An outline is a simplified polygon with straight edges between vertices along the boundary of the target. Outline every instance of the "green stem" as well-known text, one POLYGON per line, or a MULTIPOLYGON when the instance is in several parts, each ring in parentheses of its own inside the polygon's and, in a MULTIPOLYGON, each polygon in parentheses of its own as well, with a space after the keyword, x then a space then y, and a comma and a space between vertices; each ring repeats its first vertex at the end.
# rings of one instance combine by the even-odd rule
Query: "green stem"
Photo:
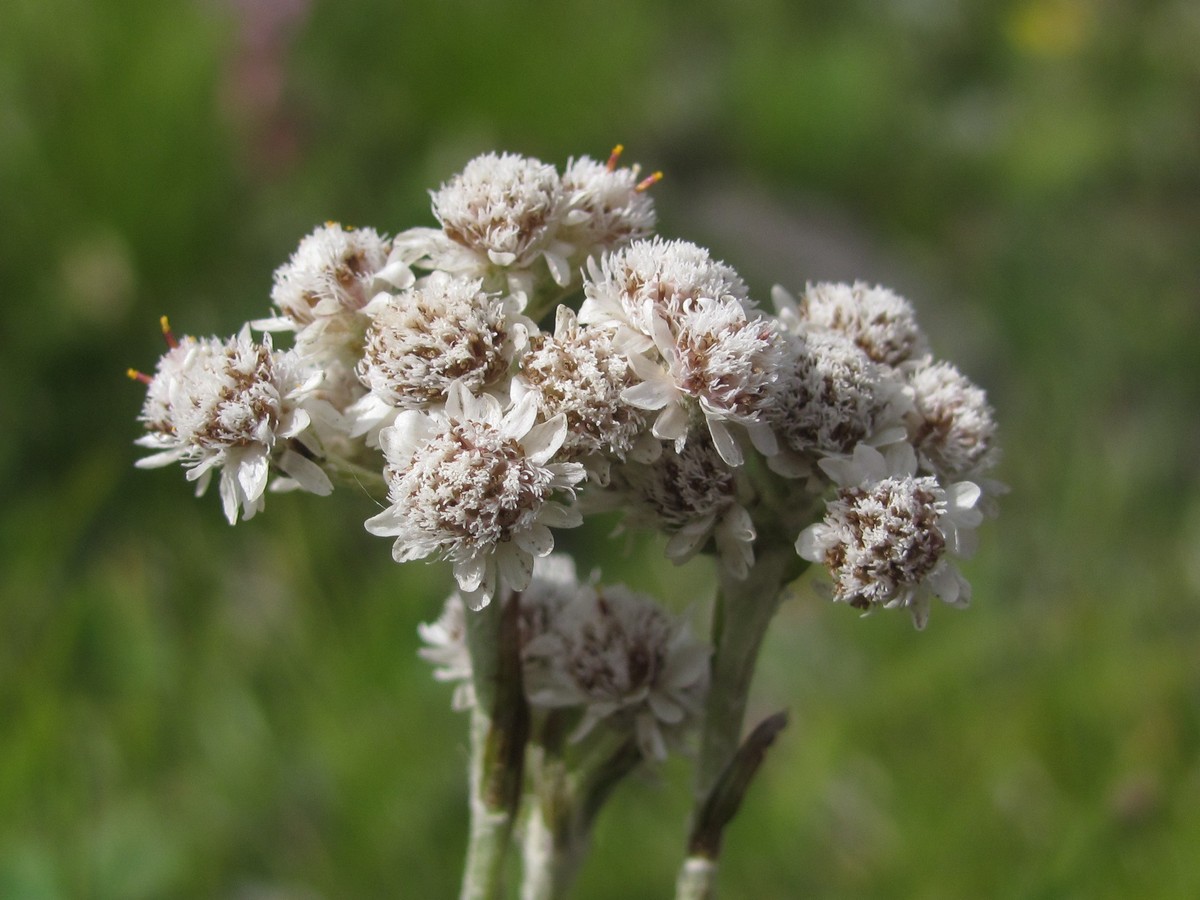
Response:
MULTIPOLYGON (((697 766, 689 854, 680 870, 676 886, 676 900, 711 900, 715 897, 721 836, 740 801, 722 804, 729 812, 713 818, 711 812, 732 772, 742 767, 735 766, 749 691, 764 635, 784 596, 784 588, 802 572, 806 564, 797 557, 790 543, 777 546, 761 546, 755 565, 741 582, 722 571, 713 627, 714 651, 710 684, 697 766), (704 840, 696 841, 701 830, 704 840)), ((747 783, 755 766, 748 768, 747 783)))
POLYGON ((332 479, 344 485, 359 488, 372 497, 386 498, 388 488, 386 480, 378 469, 371 469, 334 455, 328 455, 321 463, 332 479))
POLYGON ((714 657, 695 785, 697 809, 704 802, 738 748, 749 690, 762 640, 783 596, 783 587, 797 576, 804 564, 790 545, 764 549, 746 578, 740 581, 722 572, 717 614, 714 618, 714 657))

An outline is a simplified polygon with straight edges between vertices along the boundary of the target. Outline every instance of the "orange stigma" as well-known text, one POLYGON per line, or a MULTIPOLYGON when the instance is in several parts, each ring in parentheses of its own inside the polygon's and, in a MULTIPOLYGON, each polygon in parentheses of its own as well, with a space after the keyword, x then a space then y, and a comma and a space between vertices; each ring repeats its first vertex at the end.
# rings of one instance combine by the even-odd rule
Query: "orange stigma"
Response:
POLYGON ((621 144, 617 144, 612 151, 607 161, 606 166, 607 171, 611 172, 616 169, 620 156, 624 150, 624 146, 621 144))
POLYGON ((148 386, 152 381, 152 377, 133 368, 128 368, 126 374, 131 380, 138 381, 148 386))
POLYGON ((164 337, 169 348, 174 349, 178 347, 178 342, 171 330, 167 316, 164 315, 160 317, 160 326, 164 337))
POLYGON ((635 187, 635 191, 639 192, 643 192, 648 189, 657 182, 661 181, 664 176, 662 171, 656 171, 639 182, 635 187))

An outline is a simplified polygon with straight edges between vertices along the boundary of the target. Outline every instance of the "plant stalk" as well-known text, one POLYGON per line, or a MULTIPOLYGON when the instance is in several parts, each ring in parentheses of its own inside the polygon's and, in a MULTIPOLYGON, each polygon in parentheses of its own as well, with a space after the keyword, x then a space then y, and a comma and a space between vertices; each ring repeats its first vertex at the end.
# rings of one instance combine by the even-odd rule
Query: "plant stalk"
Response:
POLYGON ((696 808, 703 804, 738 748, 749 690, 765 633, 783 598, 783 588, 799 574, 805 564, 790 545, 765 549, 744 579, 740 581, 722 572, 717 612, 714 617, 713 636, 714 656, 695 785, 696 808))
POLYGON ((722 571, 713 625, 713 656, 710 685, 697 764, 689 852, 676 881, 676 900, 711 900, 715 898, 721 836, 737 805, 713 827, 705 829, 703 823, 737 758, 749 690, 765 633, 783 598, 784 588, 802 572, 805 566, 790 544, 763 547, 745 579, 740 581, 722 571), (696 844, 697 829, 704 829, 703 847, 696 844))
POLYGON ((504 891, 504 866, 520 802, 523 785, 525 748, 530 726, 528 706, 525 701, 521 679, 518 626, 519 595, 504 600, 498 597, 487 608, 467 615, 467 643, 471 655, 476 699, 471 725, 470 814, 469 842, 460 900, 499 900, 504 891))

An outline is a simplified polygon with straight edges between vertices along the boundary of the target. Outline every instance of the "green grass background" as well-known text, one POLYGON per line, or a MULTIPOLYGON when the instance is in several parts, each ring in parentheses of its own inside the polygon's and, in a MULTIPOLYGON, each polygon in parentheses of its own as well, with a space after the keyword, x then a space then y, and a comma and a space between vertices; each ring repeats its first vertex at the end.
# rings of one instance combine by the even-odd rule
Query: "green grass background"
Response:
MULTIPOLYGON (((160 352, 159 314, 190 334, 226 334, 267 310, 271 271, 315 224, 330 219, 392 231, 431 222, 427 193, 479 151, 504 148, 556 162, 626 143, 628 157, 667 172, 657 191, 663 233, 707 242, 765 298, 772 283, 860 275, 909 293, 937 349, 988 389, 1002 424, 1009 495, 968 569, 977 600, 966 613, 938 607, 924 634, 895 614, 866 619, 808 596, 785 605, 765 652, 752 713, 789 708, 793 716, 727 838, 724 897, 1099 898, 1200 896, 1200 374, 1200 13, 1190 1, 1059 0, 950 4, 921 0, 546 3, 236 0, 8 0, 0 44, 0 898, 308 898, 454 896, 465 837, 465 722, 416 656, 415 624, 433 618, 451 580, 444 566, 394 566, 386 542, 365 535, 366 496, 271 497, 265 516, 228 528, 214 495, 195 501, 179 470, 134 471, 140 388, 123 377, 127 365, 149 370, 160 352)), ((675 764, 619 791, 603 818, 576 893, 584 899, 669 897, 686 815, 687 766, 675 764)), ((705 592, 706 571, 673 571, 652 548, 627 556, 599 527, 562 536, 579 557, 682 605, 705 592)))

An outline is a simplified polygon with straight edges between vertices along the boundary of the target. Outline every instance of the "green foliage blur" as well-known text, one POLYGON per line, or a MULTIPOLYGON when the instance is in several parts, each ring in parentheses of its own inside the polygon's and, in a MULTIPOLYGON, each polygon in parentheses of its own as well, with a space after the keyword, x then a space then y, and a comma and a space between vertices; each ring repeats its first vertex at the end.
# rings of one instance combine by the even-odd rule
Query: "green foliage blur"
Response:
MULTIPOLYGON (((291 0, 9 0, 0 38, 0 898, 435 898, 455 896, 466 835, 466 723, 416 655, 416 623, 434 618, 451 581, 442 565, 398 567, 360 524, 373 510, 365 494, 271 496, 264 515, 230 529, 214 494, 195 501, 179 469, 134 471, 142 389, 123 373, 155 366, 162 313, 183 333, 226 335, 267 311, 271 272, 313 226, 328 219, 394 231, 431 221, 427 194, 479 151, 508 149, 558 163, 625 143, 627 158, 667 173, 656 190, 663 233, 703 242, 741 271, 761 299, 773 283, 856 277, 888 283, 913 299, 936 349, 988 389, 1002 425, 1008 496, 967 570, 977 599, 966 613, 938 607, 923 634, 899 614, 866 618, 807 595, 788 601, 767 643, 751 715, 789 708, 793 716, 728 835, 721 885, 728 898, 1099 898, 1200 896, 1200 311, 1200 9, 1191 0, 1018 0, 967 5, 920 0, 551 3, 454 0, 439 3, 291 0)), ((668 897, 682 850, 688 768, 678 763, 621 789, 602 818, 578 897, 668 897)), ((670 569, 653 546, 630 554, 601 527, 562 536, 583 561, 683 605, 706 596, 706 572, 670 569)))

